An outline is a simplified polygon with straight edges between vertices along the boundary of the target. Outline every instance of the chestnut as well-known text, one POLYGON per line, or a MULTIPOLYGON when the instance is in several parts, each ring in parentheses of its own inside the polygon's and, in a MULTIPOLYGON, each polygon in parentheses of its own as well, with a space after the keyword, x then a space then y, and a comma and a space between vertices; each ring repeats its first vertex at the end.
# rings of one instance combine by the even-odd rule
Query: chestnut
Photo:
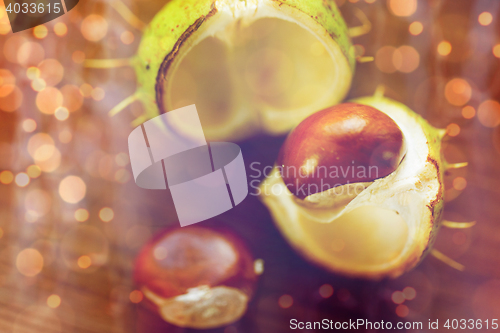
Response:
POLYGON ((162 232, 143 247, 136 260, 134 270, 134 279, 148 301, 164 320, 176 326, 203 329, 223 326, 238 320, 246 311, 248 303, 252 296, 258 273, 254 269, 254 261, 249 251, 240 239, 228 231, 220 231, 198 226, 191 226, 182 228, 168 229, 162 232))
MULTIPOLYGON (((283 148, 280 160, 259 187, 259 196, 270 212, 275 223, 288 242, 305 258, 333 272, 352 277, 379 280, 385 278, 396 278, 415 267, 431 250, 442 220, 444 199, 443 174, 450 166, 444 159, 442 153, 442 141, 446 131, 435 128, 424 119, 406 106, 383 96, 383 89, 379 89, 373 96, 358 98, 355 102, 331 108, 309 118, 292 133, 283 148), (348 184, 300 199, 285 188, 283 165, 307 166, 307 159, 316 159, 318 166, 325 166, 354 163, 349 159, 363 163, 378 161, 377 167, 386 169, 378 175, 395 171, 384 177, 371 182, 348 184), (349 188, 362 188, 360 193, 349 193, 349 188), (385 159, 383 151, 388 151, 389 159, 385 159)), ((344 181, 360 181, 347 173, 344 181)), ((441 259, 448 258, 438 252, 430 252, 441 259)), ((314 185, 315 178, 305 180, 314 185)))
POLYGON ((320 111, 310 116, 303 121, 290 133, 281 149, 277 161, 284 182, 287 187, 296 197, 303 199, 308 196, 334 187, 352 183, 366 183, 385 177, 395 171, 405 154, 404 138, 401 130, 395 122, 387 115, 371 106, 354 103, 344 103, 320 111))

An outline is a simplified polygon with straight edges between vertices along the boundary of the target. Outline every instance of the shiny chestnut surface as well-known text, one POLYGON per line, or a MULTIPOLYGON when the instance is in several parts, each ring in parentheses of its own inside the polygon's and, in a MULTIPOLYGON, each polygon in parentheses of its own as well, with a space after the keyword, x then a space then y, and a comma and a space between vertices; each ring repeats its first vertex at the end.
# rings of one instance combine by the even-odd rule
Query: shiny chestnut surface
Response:
POLYGON ((138 286, 147 288, 162 298, 168 298, 186 294, 188 289, 203 286, 213 287, 222 285, 239 289, 250 297, 252 293, 256 275, 254 269, 252 256, 241 240, 228 232, 222 231, 217 231, 207 228, 195 226, 183 227, 185 228, 168 229, 160 234, 144 246, 136 260, 134 272, 134 280, 138 286))
POLYGON ((404 156, 404 140, 402 132, 396 123, 388 116, 382 112, 372 107, 354 103, 344 103, 318 112, 307 118, 291 132, 281 149, 277 162, 286 185, 293 194, 302 199, 312 194, 325 191, 330 188, 351 183, 370 182, 378 178, 382 178, 393 172, 398 166, 404 156))

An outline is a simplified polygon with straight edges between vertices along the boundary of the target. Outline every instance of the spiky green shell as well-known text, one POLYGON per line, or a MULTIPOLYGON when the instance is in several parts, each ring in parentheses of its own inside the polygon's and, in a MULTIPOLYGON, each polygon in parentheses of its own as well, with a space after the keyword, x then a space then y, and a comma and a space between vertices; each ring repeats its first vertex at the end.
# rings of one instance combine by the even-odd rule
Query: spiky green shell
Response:
MULTIPOLYGON (((314 262, 330 270, 350 276, 377 279, 388 277, 397 277, 415 267, 430 250, 435 239, 442 218, 444 189, 443 175, 446 164, 441 154, 441 143, 444 131, 435 128, 405 105, 376 94, 377 95, 357 99, 352 102, 371 106, 385 113, 397 123, 403 133, 407 150, 405 157, 398 168, 392 174, 374 181, 360 193, 352 196, 348 204, 344 204, 344 196, 337 197, 334 191, 329 190, 311 195, 303 200, 296 197, 288 190, 277 168, 262 182, 259 188, 259 194, 263 202, 268 208, 276 224, 285 237, 298 252, 314 262), (327 227, 317 227, 322 224, 326 225, 335 224, 343 215, 363 206, 368 207, 376 207, 396 212, 407 224, 409 232, 405 247, 398 256, 383 263, 371 263, 339 260, 324 239, 339 237, 327 227), (320 235, 317 230, 322 230, 320 235)), ((356 244, 362 250, 364 244, 361 238, 356 244)), ((372 252, 377 249, 364 249, 372 252)))
POLYGON ((355 66, 355 58, 354 53, 346 24, 341 14, 334 1, 325 0, 319 1, 287 0, 274 0, 274 1, 287 6, 295 8, 309 15, 319 23, 328 33, 331 37, 340 47, 344 55, 348 61, 352 71, 354 72, 355 66))
POLYGON ((217 1, 211 0, 173 0, 167 4, 154 18, 148 26, 142 38, 134 64, 137 76, 138 86, 138 96, 146 105, 147 118, 155 117, 159 112, 158 104, 158 93, 162 65, 173 59, 180 48, 187 39, 213 16, 217 13, 218 8, 240 6, 247 3, 272 6, 286 11, 296 9, 317 22, 340 48, 353 73, 355 64, 354 52, 348 34, 346 25, 340 13, 333 0, 314 0, 310 1, 294 0, 221 0, 217 1))
POLYGON ((172 1, 168 3, 162 9, 153 19, 146 29, 142 38, 134 64, 137 76, 138 88, 138 93, 140 97, 146 104, 147 117, 150 118, 158 115, 158 108, 156 104, 156 81, 161 66, 167 56, 180 47, 183 35, 187 34, 192 29, 205 20, 207 15, 211 12, 213 5, 213 1, 186 0, 180 1, 172 1))
POLYGON ((437 177, 439 184, 439 190, 428 206, 432 214, 432 228, 429 237, 429 242, 427 247, 422 256, 423 258, 430 251, 437 235, 442 219, 442 214, 444 206, 444 183, 443 179, 447 164, 442 151, 442 140, 446 133, 445 130, 436 128, 431 125, 422 117, 403 104, 388 98, 377 95, 355 99, 354 102, 369 105, 379 109, 384 110, 391 106, 397 108, 415 120, 421 127, 427 139, 427 161, 434 166, 430 177, 437 177))

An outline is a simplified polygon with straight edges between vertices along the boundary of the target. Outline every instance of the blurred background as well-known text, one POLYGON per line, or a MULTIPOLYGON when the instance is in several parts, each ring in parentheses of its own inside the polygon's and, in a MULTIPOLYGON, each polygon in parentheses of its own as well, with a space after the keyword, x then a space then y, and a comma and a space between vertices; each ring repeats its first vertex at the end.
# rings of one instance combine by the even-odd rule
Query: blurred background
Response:
MULTIPOLYGON (((134 259, 143 244, 162 228, 179 224, 168 191, 149 191, 138 188, 133 182, 127 151, 127 138, 132 129, 131 122, 143 113, 142 106, 135 102, 113 118, 107 116, 110 109, 135 92, 135 74, 132 68, 88 69, 83 67, 84 59, 132 57, 137 49, 141 34, 118 14, 111 1, 81 0, 78 6, 67 14, 44 25, 15 34, 11 32, 3 4, 0 0, 0 332, 191 332, 167 324, 143 305, 143 296, 130 279, 134 259)), ((373 56, 375 60, 357 64, 355 76, 348 98, 371 95, 380 84, 385 86, 387 96, 403 102, 437 127, 446 128, 448 132, 444 152, 449 162, 468 162, 469 166, 446 174, 445 219, 462 222, 478 221, 472 229, 441 229, 434 247, 466 267, 460 272, 432 257, 426 258, 417 268, 395 280, 369 281, 343 278, 310 264, 292 250, 275 228, 265 207, 253 196, 249 196, 241 205, 213 220, 202 222, 200 226, 226 226, 245 239, 255 258, 264 259, 265 269, 247 313, 239 322, 209 332, 289 332, 289 319, 296 318, 302 321, 364 319, 372 321, 419 321, 455 319, 500 319, 500 102, 500 1, 494 0, 336 0, 349 27, 360 26, 359 11, 363 12, 371 23, 370 33, 352 40, 359 58, 373 56)), ((239 143, 246 160, 272 165, 284 138, 259 136, 239 143)), ((166 1, 144 0, 124 0, 125 4, 144 22, 149 22, 166 1)))

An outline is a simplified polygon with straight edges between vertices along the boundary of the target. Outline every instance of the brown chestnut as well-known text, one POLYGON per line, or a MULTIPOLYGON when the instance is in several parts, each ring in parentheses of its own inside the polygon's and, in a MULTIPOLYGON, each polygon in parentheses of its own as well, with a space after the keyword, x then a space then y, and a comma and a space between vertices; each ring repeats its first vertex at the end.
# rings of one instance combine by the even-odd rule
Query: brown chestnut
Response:
POLYGON ((248 302, 252 296, 257 276, 251 254, 241 240, 227 231, 217 231, 204 227, 191 226, 183 228, 167 229, 144 246, 137 258, 134 270, 134 279, 136 283, 164 320, 177 326, 204 329, 226 325, 239 319, 246 311, 248 302))
POLYGON ((296 196, 302 199, 308 196, 334 187, 351 183, 363 183, 387 176, 397 168, 404 156, 405 151, 404 138, 401 130, 393 120, 384 113, 370 106, 354 103, 345 103, 325 109, 314 114, 302 121, 289 135, 281 149, 277 162, 278 167, 280 167, 283 180, 290 191, 296 196))

